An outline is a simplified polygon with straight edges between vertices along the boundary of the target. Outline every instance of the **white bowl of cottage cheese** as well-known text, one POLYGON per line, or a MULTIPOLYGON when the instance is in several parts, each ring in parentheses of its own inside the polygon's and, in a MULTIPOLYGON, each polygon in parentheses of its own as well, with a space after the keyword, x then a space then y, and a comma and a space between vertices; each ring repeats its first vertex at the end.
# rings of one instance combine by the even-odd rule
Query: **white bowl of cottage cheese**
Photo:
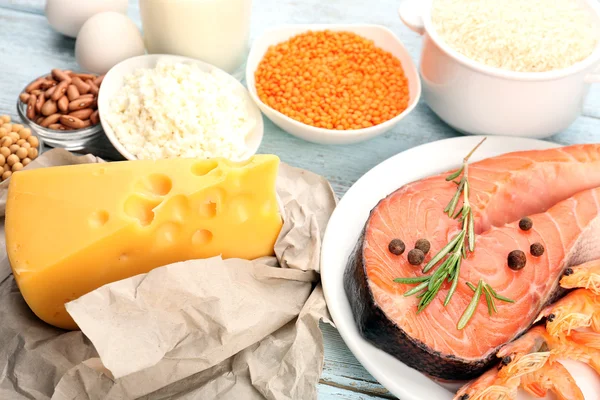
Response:
POLYGON ((98 96, 98 107, 102 126, 106 135, 115 148, 128 160, 176 158, 209 158, 220 157, 235 161, 243 161, 256 153, 262 140, 264 127, 260 111, 250 97, 245 87, 232 76, 212 65, 186 57, 153 54, 130 58, 114 66, 105 76, 98 96))

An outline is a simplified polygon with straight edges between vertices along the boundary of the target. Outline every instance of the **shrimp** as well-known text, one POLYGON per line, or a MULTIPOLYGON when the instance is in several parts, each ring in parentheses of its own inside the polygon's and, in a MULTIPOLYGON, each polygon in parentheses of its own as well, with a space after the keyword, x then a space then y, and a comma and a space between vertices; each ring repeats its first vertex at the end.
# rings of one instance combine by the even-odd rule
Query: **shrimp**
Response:
POLYGON ((518 387, 521 383, 521 377, 540 369, 547 361, 551 353, 547 351, 541 352, 540 350, 547 346, 545 342, 545 332, 543 327, 537 327, 526 333, 518 339, 504 346, 497 355, 501 360, 500 368, 490 370, 480 377, 464 386, 455 396, 455 400, 513 400, 517 398, 518 387))
POLYGON ((548 362, 538 370, 524 376, 521 381, 523 389, 536 397, 543 398, 547 396, 549 390, 555 393, 559 400, 584 400, 584 396, 582 392, 571 375, 561 363, 557 362, 548 362))
POLYGON ((592 291, 584 289, 577 289, 555 303, 547 307, 541 312, 536 321, 540 320, 544 317, 547 319, 546 324, 546 328, 549 334, 556 338, 563 338, 571 334, 575 329, 588 328, 595 332, 600 333, 600 295, 594 294, 592 291))
POLYGON ((587 335, 576 334, 573 341, 568 336, 560 340, 549 334, 543 326, 536 326, 519 338, 503 347, 496 355, 502 359, 499 369, 492 369, 477 379, 464 386, 455 396, 455 400, 516 400, 519 386, 534 395, 543 397, 548 390, 555 393, 559 399, 578 400, 583 400, 583 396, 569 372, 557 361, 559 358, 580 361, 587 364, 600 374, 600 350, 589 346, 598 342, 597 334, 587 335))
POLYGON ((520 378, 505 380, 499 376, 499 371, 496 369, 491 369, 475 380, 460 389, 455 396, 454 400, 513 400, 517 398, 518 389, 520 382, 520 378))
POLYGON ((564 288, 570 289, 579 288, 584 288, 589 290, 598 295, 600 295, 600 260, 589 262, 578 266, 567 268, 564 275, 560 281, 560 285, 564 288))

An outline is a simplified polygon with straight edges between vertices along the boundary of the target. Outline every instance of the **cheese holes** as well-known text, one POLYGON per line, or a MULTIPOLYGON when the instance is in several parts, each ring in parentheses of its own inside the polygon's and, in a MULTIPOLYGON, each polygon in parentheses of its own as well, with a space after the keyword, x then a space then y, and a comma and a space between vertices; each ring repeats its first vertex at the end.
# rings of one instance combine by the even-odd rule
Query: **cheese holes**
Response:
POLYGON ((167 176, 163 174, 152 174, 138 181, 135 187, 135 191, 139 193, 151 196, 165 196, 171 191, 172 187, 172 180, 167 176))
POLYGON ((212 218, 216 216, 225 200, 226 196, 226 192, 221 188, 216 188, 205 192, 204 195, 204 200, 200 204, 198 210, 199 216, 203 218, 212 218))
POLYGON ((203 176, 209 173, 213 170, 218 167, 218 162, 214 160, 203 160, 205 161, 200 161, 193 164, 191 170, 194 175, 199 176, 203 176))
POLYGON ((171 179, 167 176, 162 174, 153 174, 148 177, 147 181, 148 185, 148 189, 154 194, 158 196, 165 196, 171 191, 172 187, 172 183, 171 179))
POLYGON ((211 200, 206 201, 200 205, 200 209, 199 212, 200 216, 207 218, 211 218, 215 216, 216 216, 217 210, 217 204, 211 200))
POLYGON ((132 195, 125 201, 124 210, 126 215, 137 220, 142 226, 146 226, 152 223, 155 215, 153 209, 159 205, 161 201, 142 197, 138 195, 132 195))
POLYGON ((109 218, 109 214, 107 211, 103 210, 98 210, 93 212, 89 218, 89 223, 92 228, 99 228, 106 224, 108 222, 109 218))
POLYGON ((205 245, 211 242, 213 235, 209 230, 204 229, 200 229, 196 231, 195 231, 192 237, 191 242, 192 240, 192 245, 196 246, 199 245, 205 245))

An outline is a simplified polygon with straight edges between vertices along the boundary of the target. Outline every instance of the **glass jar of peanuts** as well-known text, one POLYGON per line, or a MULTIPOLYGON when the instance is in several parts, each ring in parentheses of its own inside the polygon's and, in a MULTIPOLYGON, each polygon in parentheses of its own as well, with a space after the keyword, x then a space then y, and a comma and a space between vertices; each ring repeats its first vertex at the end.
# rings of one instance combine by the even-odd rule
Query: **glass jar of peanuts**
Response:
POLYGON ((24 168, 31 162, 37 158, 43 149, 43 142, 28 128, 21 124, 11 121, 10 117, 3 114, 0 118, 0 181, 5 181, 14 173, 24 168))
MULTIPOLYGON (((98 120, 81 128, 73 126, 68 130, 51 129, 54 125, 49 126, 38 121, 53 112, 47 119, 53 116, 62 117, 68 117, 77 113, 88 111, 92 112, 96 109, 97 90, 92 94, 82 95, 89 92, 77 93, 82 101, 93 102, 94 110, 80 109, 80 108, 60 110, 60 101, 56 101, 47 93, 55 88, 61 90, 62 98, 59 100, 65 100, 69 108, 72 97, 71 92, 67 93, 67 89, 74 89, 69 86, 83 85, 89 89, 88 83, 96 77, 88 74, 81 74, 70 71, 65 71, 54 69, 50 73, 37 78, 30 82, 25 88, 17 100, 17 113, 25 125, 49 146, 63 148, 70 151, 76 151, 84 149, 92 142, 98 139, 103 133, 102 127, 98 120), (24 96, 45 91, 46 96, 41 96, 43 104, 40 108, 36 121, 29 118, 28 113, 28 103, 24 96), (54 110, 45 113, 44 105, 54 106, 54 110), (50 86, 47 88, 43 87, 37 88, 41 82, 50 86), (60 79, 64 74, 68 74, 66 81, 60 79), (38 90, 29 90, 35 86, 38 90), (83 82, 86 77, 90 79, 83 82)), ((76 122, 82 123, 83 115, 75 118, 76 122)), ((57 126, 61 125, 61 121, 55 121, 57 126)))

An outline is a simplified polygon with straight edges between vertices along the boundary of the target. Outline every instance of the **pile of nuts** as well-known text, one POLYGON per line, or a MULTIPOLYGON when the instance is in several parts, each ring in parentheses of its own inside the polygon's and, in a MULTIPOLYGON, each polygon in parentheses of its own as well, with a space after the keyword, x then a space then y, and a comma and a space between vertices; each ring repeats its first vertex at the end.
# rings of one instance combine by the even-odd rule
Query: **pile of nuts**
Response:
POLYGON ((5 114, 0 117, 0 165, 1 181, 8 179, 13 173, 22 169, 39 156, 39 141, 37 137, 33 135, 30 129, 20 124, 11 124, 11 118, 5 114))
POLYGON ((28 119, 43 127, 55 130, 72 130, 85 128, 99 123, 99 116, 97 108, 97 98, 100 86, 104 77, 91 74, 75 73, 68 70, 53 69, 50 75, 40 78, 29 84, 20 96, 20 101, 27 105, 26 115, 28 119))

